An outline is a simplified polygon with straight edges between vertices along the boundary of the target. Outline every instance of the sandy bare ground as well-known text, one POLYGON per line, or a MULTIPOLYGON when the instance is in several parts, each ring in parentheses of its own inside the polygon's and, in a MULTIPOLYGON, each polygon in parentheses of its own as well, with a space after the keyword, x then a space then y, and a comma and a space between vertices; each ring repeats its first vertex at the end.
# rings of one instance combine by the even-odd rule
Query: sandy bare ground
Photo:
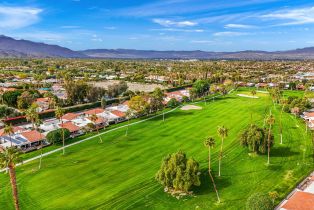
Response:
POLYGON ((192 105, 186 105, 182 107, 181 110, 200 110, 203 108, 198 106, 192 105))
MULTIPOLYGON (((143 83, 127 82, 127 84, 129 88, 129 90, 134 91, 139 91, 150 92, 154 90, 154 89, 158 87, 162 89, 164 89, 168 87, 158 84, 149 84, 143 83)), ((102 87, 106 89, 107 89, 109 85, 111 85, 119 83, 119 81, 117 80, 105 80, 107 81, 92 82, 91 84, 97 87, 102 87)))
POLYGON ((236 94, 241 97, 253 98, 256 99, 260 97, 254 96, 252 96, 244 94, 236 94))

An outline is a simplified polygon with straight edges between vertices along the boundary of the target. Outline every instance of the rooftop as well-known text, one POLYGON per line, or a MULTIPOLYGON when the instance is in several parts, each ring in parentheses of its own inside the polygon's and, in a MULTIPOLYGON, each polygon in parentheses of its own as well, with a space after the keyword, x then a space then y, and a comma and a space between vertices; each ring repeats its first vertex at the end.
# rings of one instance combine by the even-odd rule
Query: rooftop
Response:
POLYGON ((35 142, 40 141, 45 139, 45 136, 37 131, 35 130, 31 130, 33 131, 28 131, 21 133, 22 136, 30 142, 35 142))

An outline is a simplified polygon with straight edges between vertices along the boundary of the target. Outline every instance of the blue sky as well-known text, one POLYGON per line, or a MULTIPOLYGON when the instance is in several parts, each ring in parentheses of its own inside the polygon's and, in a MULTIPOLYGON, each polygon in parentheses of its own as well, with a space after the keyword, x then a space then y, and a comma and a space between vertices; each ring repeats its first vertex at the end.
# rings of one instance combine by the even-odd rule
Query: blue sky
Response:
POLYGON ((14 0, 14 1, 0 1, 0 33, 20 39, 25 39, 68 47, 75 50, 102 48, 152 49, 157 50, 195 50, 218 51, 258 50, 266 50, 275 51, 314 46, 314 0, 169 0, 125 0, 119 1, 97 0, 14 0))

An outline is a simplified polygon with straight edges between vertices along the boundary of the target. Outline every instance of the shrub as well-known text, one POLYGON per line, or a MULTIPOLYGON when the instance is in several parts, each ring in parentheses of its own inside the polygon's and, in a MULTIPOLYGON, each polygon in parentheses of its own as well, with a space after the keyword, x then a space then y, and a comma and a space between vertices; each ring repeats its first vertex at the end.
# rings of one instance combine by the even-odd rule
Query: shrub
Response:
POLYGON ((192 158, 188 159, 185 153, 180 151, 178 152, 167 156, 163 159, 160 170, 156 173, 156 180, 163 185, 163 186, 171 191, 179 191, 188 192, 192 186, 200 186, 200 177, 199 164, 192 158))
POLYGON ((167 106, 173 108, 174 108, 178 106, 179 104, 179 103, 176 99, 172 98, 168 101, 167 106))
POLYGON ((47 134, 46 138, 48 142, 53 144, 62 142, 62 129, 64 132, 64 138, 67 139, 70 137, 70 132, 69 130, 64 128, 61 128, 53 131, 51 131, 47 134))
POLYGON ((187 96, 183 96, 182 98, 182 102, 189 102, 189 98, 187 96))
POLYGON ((246 209, 249 210, 272 210, 273 208, 272 200, 266 195, 264 195, 260 193, 253 193, 247 200, 246 205, 246 209))

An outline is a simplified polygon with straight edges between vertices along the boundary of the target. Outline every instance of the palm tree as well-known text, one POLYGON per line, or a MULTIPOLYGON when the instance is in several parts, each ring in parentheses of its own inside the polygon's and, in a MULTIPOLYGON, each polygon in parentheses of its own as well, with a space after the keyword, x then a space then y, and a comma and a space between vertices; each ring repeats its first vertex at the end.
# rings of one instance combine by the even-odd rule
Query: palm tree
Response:
POLYGON ((256 90, 252 90, 251 93, 253 97, 257 94, 256 90))
POLYGON ((228 130, 227 128, 223 126, 219 126, 217 130, 218 134, 221 138, 222 139, 220 151, 219 158, 219 177, 221 174, 221 161, 223 154, 223 144, 224 140, 228 135, 228 130))
MULTIPOLYGON (((40 150, 41 154, 40 155, 39 164, 38 168, 41 169, 42 158, 43 154, 43 141, 41 141, 40 150)), ((42 124, 42 120, 38 118, 35 123, 36 127, 36 130, 39 130, 40 125, 42 124)))
POLYGON ((100 141, 100 143, 103 143, 103 141, 100 135, 99 134, 99 130, 97 124, 96 126, 97 119, 98 121, 98 116, 96 114, 92 114, 90 118, 93 123, 94 123, 99 137, 100 141))
MULTIPOLYGON (((256 90, 252 90, 251 93, 253 97, 254 98, 257 93, 256 90)), ((253 114, 251 110, 251 124, 253 124, 252 119, 253 121, 252 114, 253 114)))
POLYGON ((212 137, 207 138, 204 142, 204 146, 208 148, 208 172, 213 184, 214 188, 215 191, 217 196, 218 202, 220 202, 220 199, 217 188, 212 175, 211 172, 211 160, 210 156, 211 158, 210 148, 214 147, 215 145, 215 139, 212 137))
POLYGON ((208 161, 209 173, 211 170, 211 158, 210 158, 211 156, 210 149, 215 146, 215 139, 212 137, 208 137, 204 142, 204 146, 208 148, 208 161))
POLYGON ((18 190, 17 188, 16 177, 15 168, 15 164, 21 162, 20 153, 19 149, 18 149, 14 147, 8 147, 10 148, 5 148, 3 152, 1 153, 0 154, 0 167, 3 168, 8 168, 9 172, 13 198, 15 207, 16 210, 19 210, 18 190))
POLYGON ((32 128, 35 129, 35 123, 39 118, 39 116, 36 110, 36 107, 34 106, 32 106, 26 110, 26 120, 31 122, 32 124, 32 128))
POLYGON ((268 159, 267 164, 270 164, 270 146, 271 130, 273 123, 274 125, 275 119, 273 115, 272 114, 270 109, 270 113, 267 117, 267 124, 269 125, 268 136, 268 159))
POLYGON ((281 99, 282 109, 281 107, 280 118, 280 144, 284 143, 283 142, 283 130, 282 121, 282 117, 284 109, 288 102, 286 99, 281 99))
POLYGON ((62 129, 60 130, 62 130, 62 134, 63 148, 63 156, 65 153, 65 141, 64 134, 63 123, 62 118, 64 114, 64 110, 59 107, 56 107, 55 112, 55 114, 56 118, 60 120, 62 129))
POLYGON ((126 117, 128 121, 127 127, 125 135, 126 135, 127 137, 129 128, 130 120, 135 114, 135 112, 133 110, 129 109, 126 113, 126 117))
POLYGON ((9 136, 11 146, 12 148, 12 142, 11 135, 14 134, 14 129, 12 125, 11 124, 9 125, 5 125, 4 130, 4 134, 9 136))

